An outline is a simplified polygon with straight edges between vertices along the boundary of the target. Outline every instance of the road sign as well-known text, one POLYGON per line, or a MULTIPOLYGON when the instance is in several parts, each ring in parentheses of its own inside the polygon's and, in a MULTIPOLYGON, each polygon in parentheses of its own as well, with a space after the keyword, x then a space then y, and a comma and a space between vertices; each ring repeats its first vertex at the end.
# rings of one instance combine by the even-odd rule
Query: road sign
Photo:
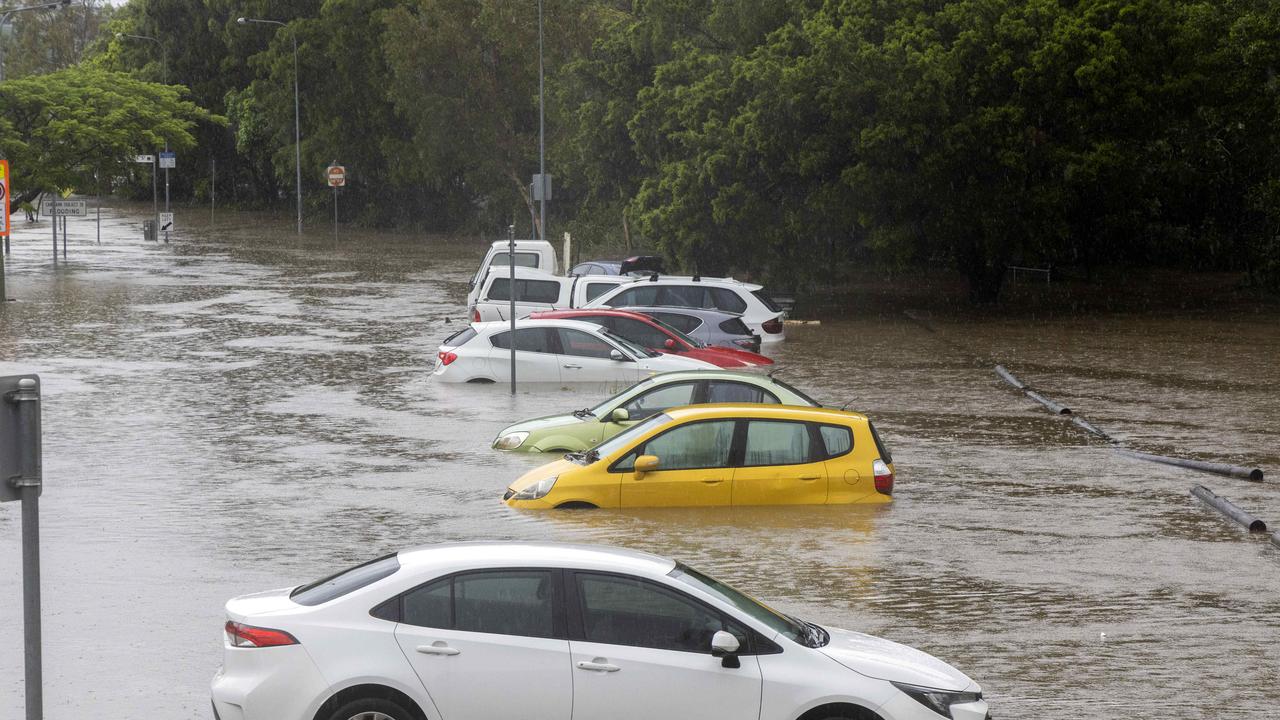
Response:
POLYGON ((531 191, 532 200, 537 201, 545 200, 552 201, 552 184, 553 176, 549 175, 533 174, 533 179, 530 187, 531 191))
POLYGON ((160 230, 164 232, 168 232, 174 229, 174 214, 171 212, 162 212, 158 214, 159 216, 160 230))
POLYGON ((8 236, 10 232, 9 215, 9 168, 7 160, 0 160, 0 236, 8 236))
POLYGON ((75 216, 82 217, 87 215, 87 201, 83 200, 55 199, 48 203, 46 213, 53 216, 75 216))
POLYGON ((176 153, 172 151, 162 151, 159 155, 159 167, 163 169, 166 168, 176 168, 176 153))
POLYGON ((326 173, 329 186, 334 187, 343 187, 345 184, 345 166, 335 165, 328 166, 326 173))
POLYGON ((0 502, 21 500, 21 490, 15 479, 39 488, 41 478, 41 442, 38 407, 39 389, 38 375, 0 376, 0 502), (33 397, 37 408, 33 416, 24 415, 24 402, 33 397))
POLYGON ((145 155, 136 155, 134 161, 137 163, 150 164, 154 163, 155 159, 154 155, 147 154, 145 155))

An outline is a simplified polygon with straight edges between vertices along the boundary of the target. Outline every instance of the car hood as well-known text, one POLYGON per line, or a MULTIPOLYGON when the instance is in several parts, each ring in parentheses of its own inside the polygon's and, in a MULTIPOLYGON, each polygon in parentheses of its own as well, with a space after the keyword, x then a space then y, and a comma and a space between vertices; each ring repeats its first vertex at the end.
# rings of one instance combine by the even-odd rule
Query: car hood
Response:
POLYGON ((532 432, 549 428, 568 426, 588 420, 597 420, 593 417, 589 418, 580 418, 571 414, 562 414, 526 420, 509 426, 498 433, 496 438, 514 432, 532 432))
MULTIPOLYGON (((766 356, 753 352, 725 347, 714 347, 708 346, 689 353, 690 356, 698 357, 697 353, 707 353, 733 361, 745 366, 765 366, 774 364, 773 360, 766 356)), ((712 362, 717 362, 708 358, 712 362)))
POLYGON ((660 354, 655 357, 641 358, 638 362, 641 368, 648 370, 661 371, 685 370, 713 368, 717 366, 710 362, 682 355, 666 354, 660 354))
POLYGON ((529 486, 550 477, 559 475, 573 469, 579 469, 583 466, 561 459, 538 467, 524 474, 509 485, 509 489, 519 492, 529 486))
POLYGON ((962 691, 975 684, 971 679, 948 664, 926 653, 898 643, 868 635, 835 628, 824 628, 830 633, 830 642, 817 650, 849 669, 869 677, 951 691, 962 691))

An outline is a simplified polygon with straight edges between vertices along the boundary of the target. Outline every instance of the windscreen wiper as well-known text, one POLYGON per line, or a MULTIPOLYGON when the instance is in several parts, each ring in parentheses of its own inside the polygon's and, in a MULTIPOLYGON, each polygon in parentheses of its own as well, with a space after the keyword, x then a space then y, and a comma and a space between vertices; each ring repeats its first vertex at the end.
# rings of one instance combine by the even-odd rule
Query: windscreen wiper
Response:
POLYGON ((576 410, 572 413, 574 417, 582 418, 587 417, 594 417, 594 415, 589 408, 583 408, 585 409, 576 410))

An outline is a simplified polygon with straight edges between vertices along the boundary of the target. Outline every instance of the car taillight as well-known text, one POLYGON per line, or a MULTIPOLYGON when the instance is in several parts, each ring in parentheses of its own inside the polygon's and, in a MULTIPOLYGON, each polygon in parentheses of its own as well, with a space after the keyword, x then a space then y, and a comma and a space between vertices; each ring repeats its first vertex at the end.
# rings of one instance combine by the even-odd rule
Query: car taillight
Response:
POLYGON ((894 475, 887 464, 880 459, 876 459, 873 463, 873 467, 874 485, 877 492, 888 495, 892 495, 894 483, 894 475))
POLYGON ((438 352, 438 356, 443 365, 448 365, 457 359, 457 355, 453 352, 441 351, 438 352))
POLYGON ((243 624, 228 620, 224 628, 230 644, 234 647, 254 647, 258 648, 291 645, 298 644, 297 639, 287 632, 280 630, 257 627, 243 624))
POLYGON ((481 322, 481 315, 476 307, 472 312, 472 322, 481 322))
POLYGON ((763 323, 762 326, 763 331, 770 334, 777 334, 783 332, 783 324, 780 318, 774 318, 763 323))

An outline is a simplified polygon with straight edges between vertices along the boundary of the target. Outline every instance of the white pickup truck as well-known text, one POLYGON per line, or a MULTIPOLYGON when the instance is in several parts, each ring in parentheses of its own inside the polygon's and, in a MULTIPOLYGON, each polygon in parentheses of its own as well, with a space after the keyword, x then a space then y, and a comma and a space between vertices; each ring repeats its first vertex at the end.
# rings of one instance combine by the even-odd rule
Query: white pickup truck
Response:
MULTIPOLYGON (((635 278, 628 276, 606 275, 563 277, 519 266, 515 270, 515 315, 518 320, 536 311, 582 307, 590 301, 622 284, 633 282, 635 278)), ((493 266, 479 288, 478 296, 471 311, 471 322, 510 320, 510 268, 506 266, 493 266)))
MULTIPOLYGON (((547 274, 556 275, 559 271, 556 253, 550 242, 539 240, 515 240, 515 263, 518 268, 529 268, 539 270, 547 274)), ((509 241, 502 240, 493 242, 478 270, 469 283, 469 293, 467 299, 468 314, 472 315, 483 284, 491 269, 497 267, 506 271, 510 262, 509 241)))

